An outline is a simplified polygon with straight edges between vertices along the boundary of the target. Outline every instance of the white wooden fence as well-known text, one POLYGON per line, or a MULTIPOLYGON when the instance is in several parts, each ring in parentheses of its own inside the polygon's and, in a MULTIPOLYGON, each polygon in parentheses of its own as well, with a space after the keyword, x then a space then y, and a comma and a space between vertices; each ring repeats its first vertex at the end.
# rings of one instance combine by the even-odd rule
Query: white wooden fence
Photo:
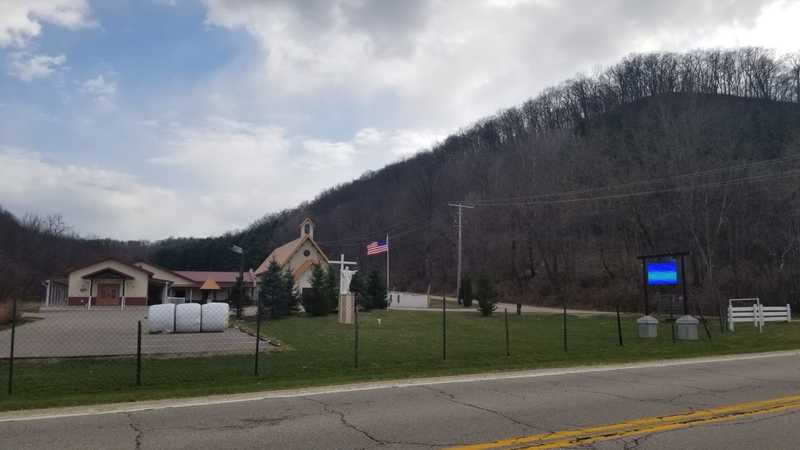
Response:
POLYGON ((728 326, 730 331, 735 331, 735 323, 740 322, 751 323, 761 331, 763 331, 763 327, 766 322, 791 322, 791 308, 789 304, 782 306, 765 306, 760 303, 760 299, 756 298, 745 298, 743 299, 729 299, 728 316, 728 326), (750 302, 753 304, 746 306, 734 306, 735 303, 740 303, 743 302, 750 302))

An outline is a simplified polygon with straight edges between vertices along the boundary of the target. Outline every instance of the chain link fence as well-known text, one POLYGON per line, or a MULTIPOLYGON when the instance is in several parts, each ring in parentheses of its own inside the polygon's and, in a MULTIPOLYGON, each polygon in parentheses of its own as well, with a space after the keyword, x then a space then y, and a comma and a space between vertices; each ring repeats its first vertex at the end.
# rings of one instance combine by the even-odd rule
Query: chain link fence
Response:
MULTIPOLYGON (((8 396, 19 390, 30 390, 26 383, 40 384, 36 388, 67 390, 73 385, 76 392, 102 391, 111 386, 146 386, 148 377, 156 384, 168 376, 172 382, 205 380, 210 383, 222 371, 239 372, 251 375, 256 372, 259 353, 269 351, 269 347, 256 338, 256 331, 239 327, 234 314, 226 303, 193 303, 119 307, 87 306, 74 307, 64 306, 45 308, 13 302, 11 306, 13 319, 0 328, 0 347, 8 370, 4 370, 8 396)), ((245 321, 257 315, 256 306, 245 309, 245 321)))
POLYGON ((637 332, 639 314, 609 313, 591 314, 574 311, 545 313, 503 304, 489 317, 482 317, 476 310, 442 300, 427 310, 360 310, 351 324, 338 323, 335 313, 315 318, 299 313, 275 321, 255 306, 245 307, 241 319, 224 304, 196 304, 115 307, 70 307, 40 308, 29 305, 17 305, 16 319, 0 327, 0 381, 4 387, 0 400, 10 408, 52 403, 52 398, 90 397, 92 401, 119 401, 164 396, 219 393, 387 378, 396 378, 489 370, 530 368, 698 355, 719 352, 779 349, 800 343, 800 331, 795 325, 758 336, 746 328, 734 335, 706 334, 702 327, 699 342, 676 342, 672 337, 673 325, 668 319, 670 311, 661 311, 657 339, 640 339, 637 332))

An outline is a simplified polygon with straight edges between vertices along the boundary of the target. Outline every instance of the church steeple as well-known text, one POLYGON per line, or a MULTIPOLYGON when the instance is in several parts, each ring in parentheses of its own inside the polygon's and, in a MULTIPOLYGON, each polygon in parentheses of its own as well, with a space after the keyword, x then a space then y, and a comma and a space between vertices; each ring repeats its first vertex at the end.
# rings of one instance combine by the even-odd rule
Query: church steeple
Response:
POLYGON ((310 218, 306 218, 301 224, 300 231, 300 237, 309 236, 312 240, 314 237, 314 222, 310 218))

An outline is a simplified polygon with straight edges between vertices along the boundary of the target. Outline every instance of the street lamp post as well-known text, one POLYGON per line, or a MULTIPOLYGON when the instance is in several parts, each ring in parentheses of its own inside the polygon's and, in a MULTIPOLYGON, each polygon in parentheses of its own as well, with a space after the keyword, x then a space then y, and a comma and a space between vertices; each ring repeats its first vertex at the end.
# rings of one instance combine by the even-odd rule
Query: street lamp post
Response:
POLYGON ((236 285, 237 304, 236 305, 237 315, 237 319, 241 319, 241 307, 243 298, 243 288, 244 252, 243 248, 237 245, 232 245, 230 249, 231 251, 240 255, 240 269, 239 273, 238 282, 236 285))

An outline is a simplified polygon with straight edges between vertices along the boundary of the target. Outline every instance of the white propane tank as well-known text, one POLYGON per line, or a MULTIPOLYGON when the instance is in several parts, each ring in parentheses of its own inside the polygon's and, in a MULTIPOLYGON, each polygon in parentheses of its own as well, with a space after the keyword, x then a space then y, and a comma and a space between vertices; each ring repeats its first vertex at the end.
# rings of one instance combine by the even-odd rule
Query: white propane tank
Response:
POLYGON ((181 304, 175 305, 175 332, 181 333, 196 332, 201 332, 201 305, 197 303, 185 303, 181 304))
POLYGON ((228 326, 229 312, 230 308, 227 303, 215 302, 202 305, 202 332, 223 332, 228 326))
POLYGON ((171 304, 158 304, 149 306, 147 318, 147 325, 149 333, 169 333, 174 332, 175 316, 175 305, 171 304))

